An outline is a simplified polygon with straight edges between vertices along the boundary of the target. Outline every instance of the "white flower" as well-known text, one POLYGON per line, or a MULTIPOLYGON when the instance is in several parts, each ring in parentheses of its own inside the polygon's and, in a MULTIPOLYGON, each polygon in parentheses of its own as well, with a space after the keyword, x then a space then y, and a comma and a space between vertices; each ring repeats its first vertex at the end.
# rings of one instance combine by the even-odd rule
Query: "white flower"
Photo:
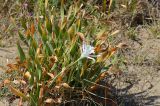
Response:
POLYGON ((92 54, 96 53, 94 51, 94 47, 90 45, 87 45, 84 41, 82 46, 81 53, 81 57, 79 58, 85 58, 92 59, 94 62, 95 60, 96 59, 92 58, 96 56, 92 54))

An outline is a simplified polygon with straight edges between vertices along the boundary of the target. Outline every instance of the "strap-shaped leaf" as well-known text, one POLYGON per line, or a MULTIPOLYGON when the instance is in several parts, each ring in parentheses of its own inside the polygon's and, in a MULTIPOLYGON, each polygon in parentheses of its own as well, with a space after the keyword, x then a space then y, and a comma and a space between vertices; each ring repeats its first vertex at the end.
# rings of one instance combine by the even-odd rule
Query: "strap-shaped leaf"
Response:
POLYGON ((18 53, 19 53, 20 61, 23 62, 26 58, 25 54, 19 43, 17 43, 18 53))
POLYGON ((42 35, 42 26, 40 22, 38 24, 38 30, 41 35, 42 35))
POLYGON ((51 33, 52 33, 52 24, 50 19, 46 18, 46 27, 48 32, 51 33))
POLYGON ((46 43, 48 39, 46 30, 44 28, 42 29, 42 33, 41 37, 44 44, 46 43))
POLYGON ((28 46, 29 46, 27 40, 21 32, 18 32, 19 34, 20 39, 28 46))
POLYGON ((38 80, 40 81, 42 76, 42 72, 40 64, 37 65, 36 75, 38 76, 38 80))
POLYGON ((103 10, 105 13, 107 5, 107 0, 103 0, 103 10))
POLYGON ((47 42, 45 45, 46 54, 49 56, 51 56, 54 51, 51 45, 47 42))
POLYGON ((23 17, 23 19, 21 19, 21 23, 22 27, 26 30, 27 28, 26 21, 23 17))
POLYGON ((34 61, 35 57, 35 54, 36 52, 33 47, 30 47, 29 50, 29 55, 34 61))

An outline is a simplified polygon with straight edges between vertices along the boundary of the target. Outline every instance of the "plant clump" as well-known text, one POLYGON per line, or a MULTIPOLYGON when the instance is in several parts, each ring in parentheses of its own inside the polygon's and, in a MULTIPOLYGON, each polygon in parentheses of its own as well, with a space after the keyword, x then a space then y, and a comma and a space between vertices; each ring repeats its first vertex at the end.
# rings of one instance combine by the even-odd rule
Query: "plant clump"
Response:
POLYGON ((75 100, 79 100, 84 103, 92 103, 96 105, 107 103, 112 104, 116 104, 116 102, 109 98, 110 93, 109 86, 103 86, 105 90, 105 97, 103 97, 103 102, 93 98, 96 94, 94 92, 100 85, 97 83, 102 79, 108 74, 108 70, 113 66, 105 61, 109 60, 112 55, 116 52, 118 48, 121 48, 125 44, 120 44, 115 47, 111 46, 109 43, 107 47, 104 47, 104 43, 107 42, 107 35, 105 32, 105 30, 98 26, 96 26, 97 30, 89 32, 89 27, 93 27, 95 26, 90 26, 87 22, 85 10, 83 9, 83 5, 76 2, 69 7, 70 8, 65 8, 65 4, 63 0, 61 2, 60 8, 58 10, 53 7, 51 8, 46 0, 43 11, 35 14, 35 18, 31 21, 27 21, 27 19, 23 19, 22 24, 23 30, 19 32, 19 38, 23 41, 27 48, 26 52, 18 41, 17 46, 19 55, 16 59, 16 63, 8 64, 9 70, 8 68, 7 73, 11 73, 15 72, 16 76, 5 81, 6 86, 8 86, 13 93, 21 98, 21 100, 28 101, 31 106, 56 105, 64 104, 69 101, 75 100), (94 37, 90 36, 90 34, 94 34, 94 37), (15 83, 19 86, 13 86, 15 83))

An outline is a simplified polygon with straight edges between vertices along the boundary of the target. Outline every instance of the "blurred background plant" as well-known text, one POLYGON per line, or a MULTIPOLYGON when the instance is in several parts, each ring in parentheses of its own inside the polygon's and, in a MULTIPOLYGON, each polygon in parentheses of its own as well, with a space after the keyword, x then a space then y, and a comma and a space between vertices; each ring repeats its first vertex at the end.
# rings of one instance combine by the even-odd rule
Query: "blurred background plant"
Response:
POLYGON ((34 10, 34 6, 32 5, 34 5, 33 1, 29 0, 1 0, 0 3, 0 33, 1 46, 4 47, 4 46, 7 47, 13 45, 14 45, 17 40, 15 40, 17 36, 13 36, 18 34, 17 33, 17 32, 20 27, 19 28, 20 22, 24 17, 27 18, 31 17, 31 14, 32 16, 34 10), (10 43, 10 44, 8 43, 9 41, 10 43))

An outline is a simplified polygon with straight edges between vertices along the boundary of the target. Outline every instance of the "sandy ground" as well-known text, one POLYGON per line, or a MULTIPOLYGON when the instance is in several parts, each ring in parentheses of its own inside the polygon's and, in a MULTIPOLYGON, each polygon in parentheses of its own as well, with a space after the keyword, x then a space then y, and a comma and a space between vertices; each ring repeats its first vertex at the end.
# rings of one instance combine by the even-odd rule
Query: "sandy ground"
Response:
POLYGON ((1 71, 0 72, 3 73, 3 69, 5 69, 7 64, 12 62, 15 58, 17 54, 17 50, 16 47, 11 47, 7 48, 0 48, 0 67, 1 71))
MULTIPOLYGON (((7 67, 5 66, 8 64, 14 61, 14 59, 17 55, 17 51, 16 47, 12 47, 8 48, 0 48, 0 79, 2 74, 3 75, 4 74, 7 67)), ((0 106, 17 106, 17 103, 19 102, 14 103, 16 102, 14 102, 11 104, 10 105, 7 98, 2 98, 4 99, 1 98, 0 102, 0 106)))
MULTIPOLYGON (((124 75, 125 76, 120 76, 120 79, 118 79, 117 88, 118 89, 124 89, 124 91, 122 90, 120 95, 123 95, 125 99, 123 100, 126 101, 131 101, 138 102, 138 106, 160 106, 160 81, 160 39, 152 37, 154 36, 148 33, 148 31, 144 29, 140 29, 137 38, 139 39, 137 43, 137 41, 128 40, 127 43, 129 46, 128 50, 125 50, 124 53, 125 57, 127 61, 127 67, 124 71, 123 69, 124 75)), ((135 104, 126 104, 126 106, 135 106, 135 104)))

